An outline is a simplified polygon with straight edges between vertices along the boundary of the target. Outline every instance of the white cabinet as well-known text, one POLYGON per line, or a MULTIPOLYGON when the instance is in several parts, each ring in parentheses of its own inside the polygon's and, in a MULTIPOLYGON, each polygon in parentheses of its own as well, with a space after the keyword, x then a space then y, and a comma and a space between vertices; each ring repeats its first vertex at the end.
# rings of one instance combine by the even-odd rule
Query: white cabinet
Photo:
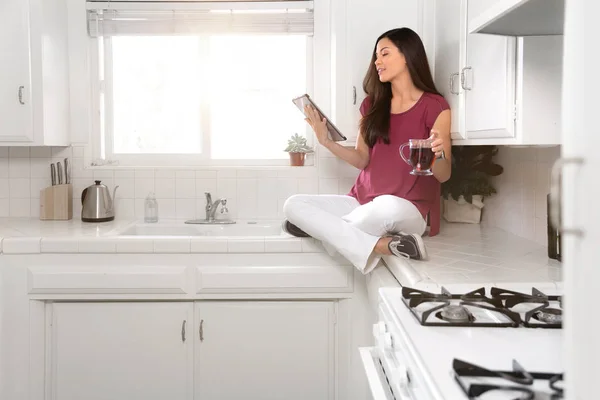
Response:
POLYGON ((465 98, 464 105, 465 130, 467 139, 490 138, 513 138, 515 133, 515 39, 506 37, 474 34, 466 34, 466 61, 460 75, 460 89, 463 93, 465 98))
POLYGON ((46 392, 49 400, 112 400, 116 399, 173 400, 236 400, 240 399, 333 400, 336 395, 335 301, 246 301, 60 302, 48 305, 46 312, 46 392))
POLYGON ((0 64, 1 68, 0 89, 0 142, 22 140, 29 141, 33 139, 30 69, 29 64, 29 43, 28 39, 29 13, 28 1, 19 0, 5 0, 0 5, 0 64))
POLYGON ((451 126, 452 139, 459 139, 464 138, 464 122, 461 118, 461 111, 464 107, 464 96, 460 96, 460 72, 464 65, 461 61, 461 51, 465 51, 461 47, 462 33, 464 29, 464 7, 466 3, 461 0, 436 1, 434 32, 435 32, 435 56, 434 79, 436 87, 448 102, 452 111, 451 126))
POLYGON ((66 8, 65 0, 3 0, 0 6, 0 63, 1 67, 0 92, 0 145, 13 146, 34 146, 47 145, 62 146, 69 145, 68 106, 68 66, 66 8))
POLYGON ((452 111, 452 135, 454 145, 471 145, 484 144, 513 145, 560 144, 560 128, 561 52, 560 37, 538 37, 516 38, 506 36, 468 33, 468 23, 497 4, 499 0, 436 0, 433 24, 430 12, 424 17, 429 19, 427 27, 435 33, 435 84, 450 104, 452 111))
POLYGON ((318 400, 334 399, 334 358, 334 304, 330 302, 307 301, 301 302, 279 301, 209 301, 196 303, 196 319, 198 326, 199 343, 195 350, 195 400, 228 400, 249 399, 274 400, 278 399, 295 400, 313 399, 318 400))
POLYGON ((193 302, 109 302, 105 303, 57 303, 52 306, 50 337, 50 368, 47 375, 52 400, 113 400, 117 399, 172 400, 193 400, 193 343, 195 336, 192 331, 193 323, 193 302))
POLYGON ((467 35, 467 27, 472 3, 473 13, 478 13, 485 4, 495 2, 495 0, 479 0, 475 3, 471 0, 436 0, 435 23, 430 25, 435 32, 435 82, 437 87, 448 101, 452 111, 452 136, 456 144, 461 144, 462 139, 495 138, 512 138, 514 134, 514 109, 515 39, 511 38, 483 35, 467 35))
POLYGON ((334 66, 335 87, 333 103, 338 105, 337 118, 336 124, 348 138, 347 144, 355 143, 358 134, 360 114, 359 107, 366 95, 363 90, 362 83, 369 66, 375 47, 377 38, 386 31, 396 28, 407 27, 413 29, 416 33, 422 34, 421 14, 423 5, 421 0, 344 0, 333 2, 332 14, 334 29, 338 35, 334 37, 336 47, 333 55, 337 60, 334 66))

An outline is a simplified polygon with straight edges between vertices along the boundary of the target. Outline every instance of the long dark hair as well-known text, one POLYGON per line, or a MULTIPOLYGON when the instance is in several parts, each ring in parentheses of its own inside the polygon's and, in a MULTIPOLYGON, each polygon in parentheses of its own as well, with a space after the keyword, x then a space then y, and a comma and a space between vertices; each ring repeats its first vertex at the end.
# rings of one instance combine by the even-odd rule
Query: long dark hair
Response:
POLYGON ((381 39, 387 38, 393 42, 406 59, 407 67, 414 85, 419 89, 427 92, 440 95, 434 84, 423 43, 417 33, 409 28, 404 27, 391 30, 384 33, 376 40, 371 62, 363 82, 363 89, 370 98, 370 107, 362 119, 360 125, 360 133, 369 147, 373 147, 380 137, 386 145, 390 143, 389 134, 392 93, 390 82, 380 82, 375 64, 376 58, 376 47, 381 39))

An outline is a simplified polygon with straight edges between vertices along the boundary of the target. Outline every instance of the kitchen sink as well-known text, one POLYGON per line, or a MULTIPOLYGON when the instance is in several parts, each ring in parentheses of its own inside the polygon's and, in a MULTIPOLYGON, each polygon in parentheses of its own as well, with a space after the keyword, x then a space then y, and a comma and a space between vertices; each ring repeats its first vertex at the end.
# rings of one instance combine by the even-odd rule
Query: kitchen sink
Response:
POLYGON ((279 236, 283 234, 281 227, 281 221, 263 221, 259 222, 249 221, 236 221, 236 224, 186 224, 183 222, 170 222, 148 223, 138 222, 130 225, 116 232, 118 236, 208 236, 212 237, 216 236, 225 237, 236 236, 279 236))

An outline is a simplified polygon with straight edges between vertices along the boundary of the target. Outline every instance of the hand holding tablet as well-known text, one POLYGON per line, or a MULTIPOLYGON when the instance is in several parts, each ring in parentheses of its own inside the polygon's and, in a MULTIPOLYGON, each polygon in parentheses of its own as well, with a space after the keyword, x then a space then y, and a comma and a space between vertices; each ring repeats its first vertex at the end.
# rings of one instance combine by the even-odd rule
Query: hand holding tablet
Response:
POLYGON ((330 139, 334 141, 344 141, 348 139, 338 130, 336 126, 329 121, 329 120, 309 96, 308 94, 305 94, 292 100, 292 101, 305 116, 307 120, 315 132, 320 143, 324 139, 319 136, 323 134, 321 127, 320 129, 319 124, 324 124, 324 126, 327 130, 330 139), (325 121, 322 121, 324 117, 325 121))

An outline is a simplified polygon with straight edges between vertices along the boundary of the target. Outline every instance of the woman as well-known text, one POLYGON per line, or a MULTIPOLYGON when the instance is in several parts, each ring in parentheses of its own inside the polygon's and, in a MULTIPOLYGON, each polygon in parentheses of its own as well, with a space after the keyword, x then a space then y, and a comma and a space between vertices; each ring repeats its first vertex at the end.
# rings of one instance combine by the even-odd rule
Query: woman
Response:
POLYGON ((297 236, 311 236, 323 242, 327 250, 337 250, 365 275, 375 267, 383 254, 415 259, 426 259, 427 255, 421 236, 425 232, 427 215, 434 205, 439 205, 440 183, 450 179, 451 169, 450 111, 448 104, 435 88, 423 44, 418 35, 408 27, 387 31, 377 39, 371 63, 362 85, 367 95, 360 107, 361 116, 360 131, 355 148, 347 148, 329 139, 325 121, 311 106, 306 109, 307 121, 314 131, 319 143, 341 159, 361 170, 353 187, 348 195, 294 195, 285 202, 284 210, 287 220, 284 226, 288 232, 297 236), (411 168, 399 156, 399 146, 411 139, 422 139, 433 138, 432 149, 436 156, 432 176, 416 176, 409 174, 411 168))

